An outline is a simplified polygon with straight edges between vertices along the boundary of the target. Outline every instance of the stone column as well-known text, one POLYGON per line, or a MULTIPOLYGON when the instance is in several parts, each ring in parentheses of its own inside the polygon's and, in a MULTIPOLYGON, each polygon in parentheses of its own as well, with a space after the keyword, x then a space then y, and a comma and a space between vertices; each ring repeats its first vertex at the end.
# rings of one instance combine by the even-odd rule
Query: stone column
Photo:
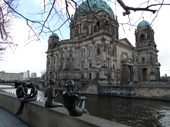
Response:
POLYGON ((91 48, 92 52, 92 67, 95 67, 95 47, 96 46, 92 45, 92 50, 91 48))
POLYGON ((46 72, 48 72, 48 56, 46 56, 46 72))
POLYGON ((80 66, 80 52, 79 48, 76 48, 75 53, 75 60, 76 64, 75 62, 76 66, 76 69, 81 69, 80 66))

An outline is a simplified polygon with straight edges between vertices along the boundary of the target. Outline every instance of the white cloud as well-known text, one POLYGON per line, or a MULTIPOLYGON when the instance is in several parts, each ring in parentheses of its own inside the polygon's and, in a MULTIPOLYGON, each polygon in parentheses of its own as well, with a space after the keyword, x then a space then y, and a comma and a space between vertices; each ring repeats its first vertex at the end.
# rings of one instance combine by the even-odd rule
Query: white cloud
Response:
POLYGON ((41 71, 45 70, 46 66, 46 56, 45 52, 47 49, 47 40, 45 40, 41 42, 33 41, 28 44, 25 41, 25 40, 28 36, 28 31, 29 29, 24 20, 16 19, 15 20, 15 24, 11 33, 14 38, 14 43, 16 43, 19 45, 15 51, 14 49, 14 51, 10 48, 7 49, 7 52, 4 57, 5 57, 4 61, 2 61, 0 62, 1 70, 8 72, 16 72, 16 73, 20 72, 24 72, 28 70, 30 70, 30 72, 37 72, 39 75, 41 71))

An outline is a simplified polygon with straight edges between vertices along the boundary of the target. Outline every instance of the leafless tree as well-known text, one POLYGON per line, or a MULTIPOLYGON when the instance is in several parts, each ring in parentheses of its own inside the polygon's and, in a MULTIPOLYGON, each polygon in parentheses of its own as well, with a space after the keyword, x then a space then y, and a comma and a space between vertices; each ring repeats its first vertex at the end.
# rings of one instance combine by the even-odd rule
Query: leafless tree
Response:
MULTIPOLYGON (((22 14, 22 10, 16 10, 19 5, 20 0, 3 0, 0 4, 0 34, 1 38, 0 43, 0 51, 5 50, 4 44, 16 46, 10 34, 10 28, 11 22, 13 15, 25 20, 27 25, 30 29, 30 32, 33 32, 34 34, 32 37, 30 33, 28 36, 28 39, 33 38, 31 41, 35 39, 40 40, 41 36, 42 38, 44 34, 51 33, 53 33, 57 31, 59 32, 61 36, 60 40, 64 39, 61 32, 61 28, 65 25, 69 26, 69 24, 72 20, 72 17, 70 12, 70 8, 76 11, 77 7, 81 4, 83 0, 42 0, 43 8, 43 10, 39 10, 39 12, 35 12, 37 16, 38 15, 42 17, 41 19, 32 19, 27 17, 26 15, 22 14), (53 20, 55 20, 56 24, 54 25, 58 27, 55 27, 50 25, 53 20), (59 22, 63 22, 63 23, 58 26, 57 26, 59 22)), ((123 23, 118 23, 122 25, 136 26, 133 23, 132 25, 130 15, 130 11, 134 11, 137 13, 140 11, 145 12, 143 11, 151 12, 155 14, 155 16, 152 21, 153 22, 158 15, 159 11, 163 5, 164 6, 170 5, 170 3, 165 3, 164 0, 144 0, 141 4, 140 2, 138 7, 127 6, 124 2, 126 1, 124 0, 106 0, 106 2, 110 2, 114 4, 115 6, 120 7, 124 9, 124 12, 122 12, 124 16, 128 16, 129 20, 128 21, 123 23), (155 4, 149 4, 153 1, 155 2, 155 4), (142 6, 145 5, 145 7, 142 6)), ((97 18, 96 14, 94 14, 91 9, 90 10, 94 17, 98 19, 101 23, 100 19, 97 18)), ((136 22, 141 18, 143 13, 142 14, 141 13, 137 19, 136 17, 136 22)), ((88 4, 86 6, 90 7, 89 5, 90 0, 86 0, 88 4)), ((81 9, 85 12, 85 10, 81 9)))
MULTIPOLYGON (((3 60, 3 54, 4 54, 7 47, 10 47, 12 49, 16 47, 17 45, 18 44, 14 44, 12 36, 10 34, 11 27, 13 19, 13 14, 12 16, 13 12, 12 11, 6 3, 2 2, 0 2, 0 60, 3 60)), ((17 4, 14 5, 13 2, 14 4, 14 0, 9 0, 7 3, 12 7, 15 9, 16 9, 17 4)))
POLYGON ((44 80, 45 78, 46 71, 44 70, 42 71, 41 72, 41 79, 44 80))

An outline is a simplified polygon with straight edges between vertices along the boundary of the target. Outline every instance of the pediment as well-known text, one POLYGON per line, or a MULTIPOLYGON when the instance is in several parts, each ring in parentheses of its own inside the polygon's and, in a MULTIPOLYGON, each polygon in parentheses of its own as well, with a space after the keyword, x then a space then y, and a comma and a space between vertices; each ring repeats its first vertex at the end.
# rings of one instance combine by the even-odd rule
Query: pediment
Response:
POLYGON ((124 39, 120 39, 119 42, 125 45, 132 47, 134 47, 129 41, 127 38, 122 38, 124 39))

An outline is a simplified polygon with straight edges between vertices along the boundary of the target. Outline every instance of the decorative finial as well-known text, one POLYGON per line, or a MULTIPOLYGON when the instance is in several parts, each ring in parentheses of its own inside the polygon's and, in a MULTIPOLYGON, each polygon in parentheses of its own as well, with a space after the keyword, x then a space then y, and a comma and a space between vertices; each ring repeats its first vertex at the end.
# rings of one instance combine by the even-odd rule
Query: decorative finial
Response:
POLYGON ((143 19, 144 21, 144 17, 142 17, 143 19))

